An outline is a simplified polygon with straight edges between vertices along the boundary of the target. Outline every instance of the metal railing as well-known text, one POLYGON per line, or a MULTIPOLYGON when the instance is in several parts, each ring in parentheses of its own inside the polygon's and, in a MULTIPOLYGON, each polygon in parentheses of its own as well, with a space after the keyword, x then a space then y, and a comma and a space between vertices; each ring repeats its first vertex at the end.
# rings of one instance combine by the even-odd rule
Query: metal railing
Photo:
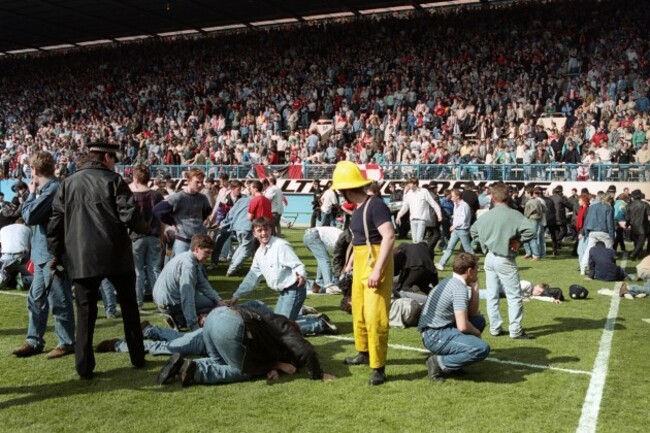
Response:
MULTIPOLYGON (((401 164, 381 165, 384 180, 394 180, 416 178, 423 180, 455 180, 500 181, 616 181, 636 182, 650 181, 650 164, 607 164, 599 163, 590 165, 550 163, 551 164, 401 164)), ((200 168, 209 176, 217 178, 223 173, 227 173, 231 179, 258 178, 257 172, 252 164, 241 165, 159 165, 149 166, 153 178, 169 175, 173 178, 182 178, 185 172, 191 168, 200 168)), ((331 179, 335 166, 334 164, 303 164, 302 169, 302 179, 331 179)), ((265 166, 267 173, 283 173, 287 165, 265 166)), ((123 175, 129 175, 133 167, 121 165, 115 169, 123 175)))

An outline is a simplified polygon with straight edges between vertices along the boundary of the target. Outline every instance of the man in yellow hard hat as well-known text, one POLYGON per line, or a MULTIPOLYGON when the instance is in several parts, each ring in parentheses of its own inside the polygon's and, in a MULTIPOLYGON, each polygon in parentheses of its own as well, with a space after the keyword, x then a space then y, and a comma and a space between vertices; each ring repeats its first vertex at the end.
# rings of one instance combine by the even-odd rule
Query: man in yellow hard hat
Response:
POLYGON ((351 270, 354 263, 351 301, 355 342, 358 355, 344 359, 347 365, 368 365, 374 370, 369 381, 370 385, 380 385, 386 381, 385 368, 388 342, 389 320, 388 320, 392 287, 393 271, 393 259, 392 252, 394 240, 394 231, 389 208, 381 198, 366 194, 366 187, 372 182, 364 177, 357 165, 349 161, 342 161, 337 164, 333 174, 331 189, 340 191, 347 201, 357 203, 358 206, 352 215, 351 224, 353 250, 352 261, 348 262, 346 270, 351 270))

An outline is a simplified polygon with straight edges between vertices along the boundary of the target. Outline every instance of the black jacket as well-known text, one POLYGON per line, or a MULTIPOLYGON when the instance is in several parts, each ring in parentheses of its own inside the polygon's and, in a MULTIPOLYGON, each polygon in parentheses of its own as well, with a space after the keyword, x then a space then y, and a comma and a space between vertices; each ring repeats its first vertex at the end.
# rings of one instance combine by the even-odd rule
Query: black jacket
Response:
POLYGON ((614 249, 596 246, 589 250, 589 277, 593 279, 604 281, 620 281, 625 278, 625 274, 621 267, 617 266, 614 249))
POLYGON ((65 251, 67 258, 66 267, 71 279, 75 279, 104 276, 122 273, 135 270, 131 242, 128 231, 130 229, 137 233, 148 234, 151 230, 135 206, 133 195, 123 178, 118 174, 108 169, 104 164, 90 161, 83 164, 76 173, 66 179, 61 183, 54 199, 52 215, 48 227, 48 249, 56 258, 61 258, 65 251))
POLYGON ((564 195, 555 193, 550 197, 553 202, 555 208, 556 220, 556 225, 564 225, 568 222, 566 213, 567 211, 571 212, 572 209, 567 199, 564 195))
POLYGON ((650 213, 650 206, 646 201, 635 199, 625 207, 627 224, 631 229, 631 233, 636 234, 647 234, 649 231, 649 226, 650 224, 648 220, 650 213))
POLYGON ((313 346, 303 336, 297 324, 285 317, 274 313, 268 312, 245 306, 230 307, 235 308, 241 315, 246 328, 244 343, 246 347, 243 369, 245 373, 253 375, 265 375, 277 361, 293 364, 298 367, 306 367, 310 378, 315 380, 322 379, 323 372, 320 366, 318 356, 313 346))

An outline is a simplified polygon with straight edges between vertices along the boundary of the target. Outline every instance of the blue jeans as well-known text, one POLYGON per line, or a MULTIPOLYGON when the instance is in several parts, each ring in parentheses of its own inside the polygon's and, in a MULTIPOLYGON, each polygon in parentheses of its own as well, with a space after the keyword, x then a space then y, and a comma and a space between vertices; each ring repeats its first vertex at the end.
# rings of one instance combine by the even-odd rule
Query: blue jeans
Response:
MULTIPOLYGON (((535 236, 529 241, 524 243, 525 255, 530 256, 537 257, 537 258, 541 257, 539 247, 539 242, 537 236, 535 236)), ((540 223, 539 225, 539 220, 528 220, 535 228, 536 234, 539 229, 540 223)))
POLYGON ((502 290, 506 295, 508 306, 508 314, 510 323, 509 328, 510 337, 516 337, 522 333, 521 322, 523 318, 523 306, 519 275, 516 263, 514 259, 498 256, 489 251, 485 258, 485 265, 487 292, 487 310, 490 323, 490 332, 494 335, 498 334, 502 328, 503 321, 499 309, 499 294, 502 290))
POLYGON ((412 241, 414 243, 418 243, 423 241, 426 227, 426 221, 417 219, 414 219, 410 221, 412 241))
POLYGON ((220 260, 227 261, 229 256, 230 256, 232 249, 232 234, 231 236, 227 236, 225 241, 221 249, 219 257, 220 260))
POLYGON ((544 226, 540 223, 537 227, 537 235, 536 233, 538 245, 539 255, 538 257, 545 257, 546 255, 546 245, 545 236, 546 226, 544 226))
POLYGON ((244 344, 245 330, 244 322, 239 312, 228 307, 218 307, 211 312, 206 319, 203 330, 203 338, 208 357, 196 360, 197 368, 193 379, 198 383, 211 384, 228 383, 246 380, 250 377, 242 372, 246 349, 244 344))
MULTIPOLYGON (((483 340, 473 335, 461 333, 455 326, 441 329, 426 329, 422 335, 422 340, 426 348, 438 356, 436 360, 444 372, 451 372, 456 371, 467 365, 484 360, 490 354, 490 346, 483 340)), ((478 329, 481 331, 485 328, 485 321, 484 317, 479 315, 469 317, 469 321, 478 329)))
POLYGON ((101 283, 100 288, 100 294, 102 298, 106 315, 114 315, 116 312, 116 300, 115 289, 112 283, 108 279, 104 278, 101 283))
POLYGON ((251 256, 253 243, 253 237, 251 231, 237 231, 236 233, 238 244, 238 246, 234 253, 230 264, 228 268, 227 273, 232 273, 236 272, 243 263, 246 258, 251 256))
POLYGON ((191 243, 180 240, 177 238, 174 242, 172 248, 172 257, 174 257, 182 253, 186 252, 190 250, 190 244, 191 243))
POLYGON ((589 265, 589 256, 591 248, 595 246, 596 242, 601 241, 604 243, 606 248, 612 248, 613 241, 607 232, 601 232, 591 231, 586 240, 586 246, 583 254, 581 259, 580 266, 581 272, 585 272, 589 265))
POLYGON ((161 249, 160 238, 153 236, 145 236, 137 239, 133 242, 132 246, 134 257, 136 280, 136 297, 139 308, 144 304, 145 285, 145 275, 151 289, 152 288, 161 272, 159 263, 160 259, 161 249))
POLYGON ((442 257, 439 263, 441 267, 444 267, 447 262, 452 254, 458 242, 460 241, 465 252, 473 254, 473 251, 471 245, 469 231, 466 229, 457 229, 452 232, 447 248, 444 252, 442 257))
POLYGON ((291 320, 295 321, 299 326, 302 334, 307 335, 320 334, 323 330, 323 325, 319 317, 311 316, 300 316, 299 314, 306 297, 306 290, 305 286, 299 287, 296 284, 280 292, 280 296, 275 306, 274 313, 280 315, 284 316, 291 320))
POLYGON ((336 284, 336 279, 333 274, 330 257, 325 245, 321 239, 317 230, 307 229, 303 237, 303 242, 305 245, 312 253, 316 259, 317 263, 316 283, 323 287, 327 287, 333 284, 336 284))
POLYGON ((43 337, 46 331, 50 305, 54 318, 54 330, 58 343, 57 347, 68 348, 74 348, 75 324, 73 306, 71 284, 67 278, 62 278, 57 275, 51 275, 50 262, 34 265, 34 278, 29 291, 27 300, 28 316, 28 327, 26 342, 35 348, 42 348, 46 345, 43 337), (49 295, 45 296, 45 290, 51 280, 49 295))
MULTIPOLYGON (((182 333, 169 328, 161 328, 153 326, 147 326, 143 332, 145 351, 154 356, 163 355, 170 355, 174 353, 179 353, 183 355, 205 355, 205 345, 203 339, 203 329, 199 329, 188 333, 182 333)), ((116 344, 115 348, 117 352, 128 352, 128 346, 125 340, 119 340, 116 344)))

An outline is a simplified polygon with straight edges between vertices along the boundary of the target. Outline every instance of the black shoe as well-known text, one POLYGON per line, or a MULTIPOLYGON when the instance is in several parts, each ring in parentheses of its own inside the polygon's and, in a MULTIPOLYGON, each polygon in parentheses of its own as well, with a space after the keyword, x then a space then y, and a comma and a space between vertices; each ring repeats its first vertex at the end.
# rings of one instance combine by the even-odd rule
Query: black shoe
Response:
POLYGON ((331 322, 331 319, 325 314, 321 314, 320 317, 320 321, 323 325, 323 333, 326 334, 333 335, 337 335, 339 332, 337 326, 331 322))
POLYGON ((369 380, 369 384, 372 386, 376 386, 385 383, 386 379, 386 376, 383 368, 379 369, 374 369, 372 374, 369 380))
POLYGON ((502 336, 507 334, 507 332, 506 332, 502 329, 501 329, 497 332, 499 333, 493 334, 492 333, 490 334, 494 337, 497 337, 502 336))
POLYGON ((440 382, 444 382, 445 380, 442 369, 438 363, 436 359, 436 355, 432 355, 427 358, 426 363, 428 371, 429 378, 433 381, 440 382))
POLYGON ((196 363, 191 360, 184 360, 184 361, 180 369, 180 375, 182 387, 187 387, 193 382, 196 369, 196 363))
POLYGON ((352 357, 345 358, 344 363, 344 364, 349 365, 369 365, 369 358, 368 354, 363 352, 359 352, 356 356, 352 357))
POLYGON ((522 331, 519 335, 510 338, 515 339, 520 340, 518 339, 524 340, 528 340, 535 339, 536 337, 530 334, 529 334, 522 330, 522 331))
POLYGON ((177 374, 183 365, 184 361, 183 357, 178 353, 174 353, 170 358, 165 366, 164 365, 158 374, 156 382, 157 384, 162 385, 166 383, 177 374))

